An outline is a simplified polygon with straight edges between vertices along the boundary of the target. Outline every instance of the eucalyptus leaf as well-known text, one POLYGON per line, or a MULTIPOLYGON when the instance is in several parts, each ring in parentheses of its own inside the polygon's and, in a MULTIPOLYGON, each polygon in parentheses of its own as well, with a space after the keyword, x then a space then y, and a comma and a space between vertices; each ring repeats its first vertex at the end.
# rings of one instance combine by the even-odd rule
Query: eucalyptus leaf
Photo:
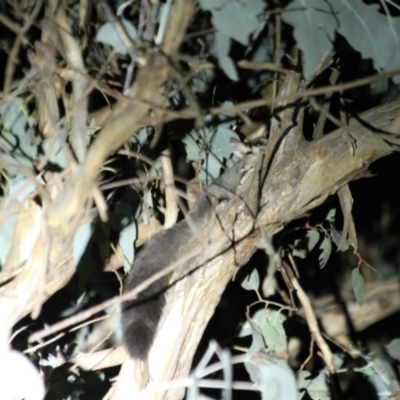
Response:
MULTIPOLYGON (((0 272, 6 261, 14 239, 16 223, 20 216, 16 210, 21 210, 21 207, 28 208, 27 202, 23 202, 34 186, 29 184, 21 193, 22 186, 26 183, 26 177, 21 176, 8 182, 5 192, 7 196, 0 201, 0 215, 2 215, 2 220, 0 226, 0 272), (9 197, 13 196, 13 200, 9 197)), ((21 240, 19 236, 15 238, 19 244, 19 247, 26 245, 28 241, 21 240)))
POLYGON ((216 157, 212 155, 206 157, 202 164, 200 172, 200 177, 202 181, 203 182, 207 185, 211 184, 220 174, 222 166, 222 164, 220 160, 216 157))
POLYGON ((245 290, 252 290, 257 291, 259 288, 260 283, 260 279, 259 274, 256 268, 254 268, 252 272, 246 276, 241 285, 245 290))
POLYGON ((229 55, 231 40, 229 37, 218 31, 215 35, 215 42, 214 53, 218 60, 219 65, 224 72, 230 79, 234 81, 238 81, 238 75, 236 67, 234 62, 229 55))
MULTIPOLYGON (((283 323, 286 319, 285 315, 274 310, 266 309, 259 309, 251 318, 247 317, 253 337, 253 342, 251 346, 251 355, 259 351, 267 346, 269 352, 275 354, 286 348, 287 344, 287 339, 285 331, 283 327, 283 323)), ((245 336, 248 328, 244 327, 240 337, 245 336)))
POLYGON ((235 139, 239 140, 238 134, 228 127, 229 123, 222 123, 218 125, 209 143, 213 152, 218 158, 221 162, 225 159, 229 159, 233 153, 232 148, 230 144, 230 139, 235 139))
POLYGON ((391 342, 385 346, 388 353, 391 357, 398 361, 400 361, 400 339, 398 338, 391 340, 391 342))
POLYGON ((320 232, 314 229, 312 229, 307 231, 306 235, 303 238, 295 240, 293 248, 293 255, 299 258, 304 259, 314 248, 318 242, 320 238, 320 232))
POLYGON ((354 268, 351 275, 351 282, 353 289, 355 297, 359 305, 361 306, 364 304, 366 288, 365 287, 365 283, 364 279, 360 273, 358 268, 354 268))
POLYGON ((259 385, 261 385, 262 400, 298 400, 299 393, 298 392, 296 379, 293 372, 285 360, 280 360, 275 364, 265 364, 259 366, 260 373, 259 376, 259 385))
POLYGON ((153 163, 149 171, 149 176, 154 179, 160 178, 162 175, 162 164, 161 159, 159 156, 153 163))
POLYGON ((80 226, 77 231, 74 237, 73 248, 74 266, 78 266, 80 260, 86 249, 88 243, 93 233, 93 226, 91 221, 80 226))
MULTIPOLYGON (((19 175, 9 181, 6 188, 6 195, 13 197, 20 202, 24 202, 30 194, 33 193, 36 188, 33 182, 30 181, 25 175, 19 175)), ((38 178, 39 183, 43 183, 42 178, 38 178)))
POLYGON ((0 135, 0 147, 6 151, 2 155, 2 159, 11 165, 15 165, 19 163, 23 165, 28 167, 32 167, 33 160, 37 157, 38 151, 37 147, 28 133, 24 134, 19 137, 9 132, 0 135))
MULTIPOLYGON (((400 26, 400 18, 387 15, 380 12, 380 6, 376 4, 366 4, 362 1, 324 0, 294 0, 287 5, 281 15, 283 20, 292 26, 297 45, 303 53, 304 73, 306 78, 311 77, 316 71, 323 54, 332 53, 336 33, 340 33, 355 50, 359 51, 364 59, 371 59, 377 71, 391 71, 400 68, 400 42, 399 38, 400 26)), ((398 75, 392 78, 396 83, 400 83, 400 76, 398 75)))
POLYGON ((248 314, 247 317, 252 336, 252 343, 249 349, 249 354, 254 354, 261 350, 265 348, 265 345, 262 333, 260 328, 256 321, 253 319, 248 317, 248 314))
POLYGON ((260 28, 262 24, 262 20, 257 19, 265 7, 265 4, 263 0, 253 0, 249 2, 245 2, 238 0, 218 0, 214 1, 206 0, 200 0, 199 3, 202 8, 211 12, 212 16, 212 23, 216 29, 244 45, 248 45, 250 34, 260 28))
MULTIPOLYGON (((364 59, 371 59, 376 70, 381 71, 391 71, 400 68, 400 17, 387 15, 380 13, 380 4, 366 4, 362 1, 346 2, 348 1, 327 0, 332 8, 332 12, 338 23, 337 31, 342 35, 355 50, 359 51, 364 59)), ((398 75, 392 78, 395 83, 400 83, 400 76, 398 75)))
POLYGON ((319 257, 319 263, 321 268, 325 267, 328 261, 332 251, 332 245, 331 240, 329 236, 325 236, 319 248, 322 250, 322 251, 319 257))
POLYGON ((136 134, 132 136, 131 136, 130 140, 131 142, 139 145, 139 147, 143 146, 146 143, 148 139, 147 127, 144 127, 136 134))
POLYGON ((381 357, 377 357, 373 359, 372 367, 376 373, 375 375, 371 375, 367 380, 375 386, 377 393, 386 392, 390 392, 392 395, 400 391, 400 385, 397 376, 390 363, 381 357))
POLYGON ((287 344, 287 340, 286 333, 283 326, 283 322, 286 320, 286 316, 282 313, 276 311, 274 310, 268 309, 264 311, 264 318, 261 320, 260 325, 261 330, 264 340, 269 352, 277 354, 286 349, 287 344))
POLYGON ((263 352, 259 354, 255 355, 254 359, 245 362, 244 364, 251 380, 256 384, 258 389, 261 393, 263 400, 298 400, 299 396, 297 386, 295 375, 285 360, 281 360, 271 363, 271 358, 263 352))
POLYGON ((222 56, 218 57, 219 64, 221 68, 227 76, 229 78, 233 81, 235 82, 239 81, 239 76, 237 71, 236 66, 232 58, 228 56, 222 56))
POLYGON ((327 373, 321 372, 316 376, 308 371, 299 371, 297 375, 298 375, 298 386, 300 390, 306 390, 309 397, 313 400, 331 400, 331 396, 330 389, 328 385, 328 378, 327 373))
POLYGON ((195 161, 202 160, 200 175, 201 180, 208 185, 220 175, 224 161, 227 159, 227 168, 234 164, 229 162, 232 158, 237 162, 237 158, 233 153, 230 144, 230 138, 238 139, 239 137, 237 133, 228 128, 230 122, 222 122, 214 128, 205 128, 195 133, 194 132, 182 139, 183 143, 186 145, 187 153, 187 161, 195 161))
POLYGON ((5 102, 0 105, 0 116, 5 129, 7 131, 16 136, 21 137, 26 134, 26 126, 28 121, 27 117, 28 113, 24 99, 20 98, 16 98, 13 102, 5 102))
POLYGON ((318 0, 295 0, 288 3, 281 15, 283 21, 292 26, 294 35, 297 45, 304 55, 302 58, 304 74, 307 79, 314 74, 321 59, 323 52, 331 52, 333 48, 333 41, 335 37, 335 30, 338 28, 337 21, 331 7, 327 2, 318 0))
POLYGON ((190 135, 186 135, 182 140, 182 141, 186 146, 186 159, 188 162, 193 161, 198 161, 200 158, 201 151, 197 141, 190 135))
POLYGON ((128 271, 133 262, 134 258, 134 242, 137 236, 137 227, 135 221, 131 221, 120 233, 119 240, 119 244, 123 250, 124 256, 124 265, 125 271, 128 271))
POLYGON ((131 191, 125 191, 121 200, 116 205, 111 215, 110 219, 111 227, 114 232, 118 232, 119 236, 119 244, 124 254, 124 266, 125 272, 129 271, 134 259, 134 243, 137 238, 137 228, 136 219, 140 208, 138 203, 138 199, 133 196, 131 191))
MULTIPOLYGON (((109 45, 113 47, 114 51, 122 55, 127 55, 129 50, 120 38, 112 23, 108 22, 99 28, 95 38, 96 42, 101 42, 109 45)), ((132 40, 136 40, 137 36, 137 31, 134 25, 129 21, 121 18, 121 22, 124 27, 127 34, 132 40)))
POLYGON ((328 213, 325 219, 327 221, 331 223, 334 223, 336 218, 336 208, 332 208, 328 213))

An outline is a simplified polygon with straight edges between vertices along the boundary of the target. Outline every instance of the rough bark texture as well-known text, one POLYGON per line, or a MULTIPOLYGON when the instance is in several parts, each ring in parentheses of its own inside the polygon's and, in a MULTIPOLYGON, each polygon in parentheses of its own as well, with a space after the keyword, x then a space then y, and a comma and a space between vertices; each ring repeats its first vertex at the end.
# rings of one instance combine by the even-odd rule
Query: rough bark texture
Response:
MULTIPOLYGON (((276 233, 287 223, 317 206, 341 187, 350 181, 364 176, 372 162, 398 149, 400 143, 397 132, 400 132, 400 117, 396 116, 400 101, 371 110, 360 116, 361 124, 354 119, 350 125, 350 131, 356 142, 354 151, 339 129, 318 140, 309 142, 302 139, 299 131, 301 124, 297 124, 287 131, 273 160, 262 188, 261 207, 257 220, 266 232, 276 233), (288 141, 292 141, 291 150, 286 150, 288 141)), ((237 197, 231 201, 202 233, 198 242, 183 255, 182 259, 194 258, 182 262, 177 266, 176 279, 192 271, 174 285, 167 295, 167 304, 149 360, 150 375, 155 382, 185 378, 189 372, 192 358, 206 326, 214 311, 227 284, 234 276, 238 268, 246 263, 255 251, 259 232, 254 227, 254 220, 248 213, 244 201, 237 197)), ((257 183, 250 171, 239 192, 239 198, 255 188, 251 185, 257 183)), ((286 113, 291 120, 293 114, 291 108, 281 113, 281 124, 271 135, 278 135, 285 125, 286 113)), ((182 397, 182 391, 172 391, 156 395, 152 398, 176 399, 182 397)))

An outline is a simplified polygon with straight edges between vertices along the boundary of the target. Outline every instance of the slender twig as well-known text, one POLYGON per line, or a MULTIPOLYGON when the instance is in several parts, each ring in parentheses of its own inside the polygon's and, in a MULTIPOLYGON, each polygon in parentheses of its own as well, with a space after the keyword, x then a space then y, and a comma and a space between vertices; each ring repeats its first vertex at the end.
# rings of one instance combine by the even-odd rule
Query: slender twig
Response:
POLYGON ((278 98, 269 98, 250 101, 241 103, 235 106, 226 108, 214 107, 209 110, 213 115, 221 115, 236 113, 240 110, 247 110, 262 107, 276 103, 277 101, 284 102, 288 102, 296 100, 300 98, 305 98, 312 97, 332 92, 339 92, 344 91, 369 84, 370 83, 387 79, 400 74, 400 69, 378 74, 353 81, 336 85, 301 91, 297 93, 292 93, 289 95, 282 96, 278 98))

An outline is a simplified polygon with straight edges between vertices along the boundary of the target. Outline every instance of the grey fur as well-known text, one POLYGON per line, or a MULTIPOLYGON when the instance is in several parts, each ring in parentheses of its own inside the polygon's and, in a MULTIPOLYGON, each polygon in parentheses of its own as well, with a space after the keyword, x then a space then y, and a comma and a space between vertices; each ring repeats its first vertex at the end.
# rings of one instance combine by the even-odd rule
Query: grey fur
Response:
MULTIPOLYGON (((258 149, 265 148, 266 139, 257 139, 246 145, 231 138, 231 147, 241 158, 238 164, 227 170, 216 180, 201 193, 188 215, 187 219, 183 219, 172 227, 153 236, 144 246, 137 256, 127 277, 124 288, 125 293, 130 291, 159 271, 163 270, 176 261, 183 251, 195 236, 196 232, 200 231, 206 225, 211 212, 217 203, 231 199, 235 194, 244 172, 254 164, 258 149)), ((132 357, 145 360, 153 343, 155 334, 165 305, 165 291, 169 285, 170 273, 152 284, 134 300, 122 303, 122 317, 123 343, 132 357)))

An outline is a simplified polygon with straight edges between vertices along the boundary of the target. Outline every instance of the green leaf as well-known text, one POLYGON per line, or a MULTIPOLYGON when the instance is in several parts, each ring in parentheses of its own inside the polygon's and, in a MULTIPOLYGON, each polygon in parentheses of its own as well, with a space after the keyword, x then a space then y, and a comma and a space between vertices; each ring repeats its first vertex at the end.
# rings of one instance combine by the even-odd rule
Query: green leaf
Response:
POLYGON ((132 195, 130 190, 125 191, 121 200, 116 205, 110 217, 110 221, 112 230, 119 233, 119 242, 124 254, 124 266, 125 272, 129 271, 134 259, 134 243, 137 238, 137 229, 136 218, 140 208, 138 202, 138 198, 132 195))
MULTIPOLYGON (((238 134, 230 129, 231 121, 220 122, 218 126, 212 128, 206 127, 200 131, 191 134, 185 137, 182 141, 185 143, 187 151, 187 161, 193 161, 202 160, 202 164, 201 168, 200 177, 204 183, 209 184, 217 178, 220 174, 224 160, 230 160, 232 157, 232 149, 230 145, 230 138, 240 139, 239 138, 238 134), (199 139, 196 141, 196 134, 199 139)), ((227 163, 227 167, 229 167, 233 164, 227 163)))
POLYGON ((16 136, 21 137, 25 135, 26 133, 27 117, 28 113, 27 108, 25 102, 23 98, 16 98, 13 102, 4 102, 0 107, 0 114, 5 130, 16 136))
POLYGON ((264 353, 258 354, 260 355, 255 356, 256 362, 252 362, 252 359, 245 363, 245 367, 251 380, 257 385, 258 389, 261 393, 263 400, 297 400, 299 397, 295 375, 285 360, 272 361, 270 357, 264 353))
POLYGON ((303 70, 306 78, 311 77, 317 69, 323 53, 332 51, 333 47, 332 43, 335 36, 335 30, 339 27, 336 19, 329 4, 324 1, 318 0, 294 0, 287 5, 281 15, 284 22, 291 25, 294 29, 293 33, 298 46, 303 53, 303 70))
POLYGON ((299 239, 296 239, 294 243, 293 255, 299 258, 300 258, 304 259, 313 249, 318 242, 320 238, 320 232, 314 229, 310 230, 308 230, 306 234, 303 238, 299 239))
MULTIPOLYGON (((7 196, 13 196, 17 200, 21 202, 25 201, 29 195, 35 191, 35 184, 26 177, 27 176, 19 175, 9 181, 5 191, 7 196)), ((38 184, 44 184, 42 177, 37 177, 38 184)))
POLYGON ((78 229, 74 237, 73 247, 73 251, 74 263, 75 267, 78 266, 80 260, 85 251, 91 237, 93 233, 93 225, 90 221, 88 223, 81 225, 78 229))
POLYGON ((325 219, 327 221, 331 223, 334 223, 335 222, 336 214, 336 208, 332 208, 328 213, 325 219))
POLYGON ((229 55, 231 44, 231 39, 224 34, 220 32, 216 32, 215 37, 215 44, 213 52, 216 56, 219 64, 221 68, 224 72, 230 79, 234 81, 238 81, 238 74, 233 60, 229 55))
POLYGON ((400 361, 400 339, 396 338, 397 339, 393 339, 390 343, 385 346, 387 351, 390 356, 398 361, 400 361))
POLYGON ((251 331, 252 337, 252 343, 249 349, 249 354, 254 354, 261 350, 265 348, 265 344, 264 342, 262 333, 258 323, 257 322, 254 318, 249 318, 247 315, 247 317, 251 331))
POLYGON ((258 272, 256 268, 254 268, 252 272, 246 276, 241 285, 245 290, 252 290, 257 291, 259 287, 260 283, 259 273, 258 272))
POLYGON ((331 240, 329 236, 325 236, 323 241, 319 247, 322 251, 319 257, 320 268, 324 268, 325 267, 328 261, 331 254, 332 249, 332 245, 331 240))
MULTIPOLYGON (((337 19, 338 23, 337 31, 346 38, 349 43, 355 50, 359 51, 364 59, 372 59, 375 68, 379 71, 391 71, 400 68, 400 18, 388 16, 379 12, 380 6, 377 4, 366 5, 364 1, 346 1, 328 0, 334 14, 337 19)), ((392 78, 397 84, 400 83, 400 76, 397 75, 392 78)))
POLYGON ((400 385, 397 376, 390 363, 382 358, 376 357, 372 363, 372 367, 376 373, 368 377, 368 381, 374 385, 379 390, 376 392, 381 392, 386 391, 390 393, 398 393, 400 390, 400 385))
MULTIPOLYGON (((99 28, 95 40, 109 45, 118 53, 122 55, 128 54, 128 49, 122 41, 119 36, 113 25, 109 21, 99 28)), ((127 34, 131 39, 136 40, 137 36, 137 31, 135 27, 132 23, 127 20, 122 19, 121 22, 125 29, 127 34)))
POLYGON ((198 161, 200 158, 200 148, 198 144, 195 139, 190 135, 188 135, 182 139, 182 141, 186 146, 186 155, 187 153, 186 159, 188 162, 193 161, 198 161))
POLYGON ((226 2, 226 0, 199 0, 199 3, 202 9, 204 10, 213 11, 211 10, 222 8, 226 2))
POLYGON ((359 305, 362 306, 364 302, 365 298, 365 283, 364 279, 360 273, 358 268, 354 268, 352 272, 351 279, 351 281, 355 297, 359 305))
POLYGON ((273 353, 277 354, 286 348, 287 344, 287 339, 285 331, 283 327, 283 323, 286 319, 286 316, 282 313, 278 312, 274 310, 266 309, 268 310, 263 310, 265 314, 264 315, 264 319, 262 319, 260 325, 264 340, 269 351, 273 353))
POLYGON ((0 149, 2 149, 2 160, 10 164, 15 165, 20 163, 28 167, 32 167, 33 160, 37 157, 38 152, 38 148, 34 142, 31 136, 26 132, 19 135, 13 134, 9 132, 4 132, 6 133, 0 134, 0 149))
POLYGON ((231 80, 236 82, 239 81, 239 77, 237 71, 236 66, 232 58, 227 56, 222 55, 218 57, 219 64, 221 68, 227 76, 231 80))
POLYGON ((134 247, 133 243, 137 235, 137 228, 136 224, 133 220, 129 225, 124 228, 120 233, 119 240, 119 244, 123 250, 124 256, 124 267, 125 271, 128 271, 133 262, 134 258, 134 247))
POLYGON ((199 2, 202 8, 211 12, 212 16, 212 23, 216 29, 233 39, 244 45, 248 45, 250 35, 261 27, 263 22, 261 18, 259 21, 258 17, 265 7, 265 4, 263 0, 253 0, 249 2, 237 0, 219 0, 215 1, 201 0, 199 2))
MULTIPOLYGON (((379 12, 379 4, 368 5, 361 1, 328 0, 324 1, 316 0, 294 0, 287 5, 281 15, 283 20, 294 28, 294 36, 298 46, 303 51, 304 74, 307 79, 315 73, 324 52, 331 53, 333 48, 332 44, 338 31, 355 50, 359 51, 364 59, 372 59, 375 68, 379 71, 391 71, 400 68, 400 18, 385 15, 379 12)), ((400 83, 400 75, 392 78, 396 83, 400 83)))
POLYGON ((321 372, 315 377, 310 372, 306 371, 298 371, 298 385, 299 389, 307 390, 307 393, 311 399, 316 400, 330 400, 331 396, 330 389, 328 385, 328 377, 326 372, 321 372))
POLYGON ((285 360, 280 360, 273 364, 264 364, 259 366, 260 373, 258 382, 261 386, 262 400, 274 400, 278 399, 291 400, 297 400, 299 396, 296 379, 295 375, 285 360))
POLYGON ((251 349, 250 353, 253 354, 263 349, 267 346, 268 351, 275 354, 286 348, 287 344, 287 339, 285 331, 283 327, 283 323, 286 319, 285 315, 274 310, 267 309, 261 309, 254 314, 252 318, 248 318, 253 336, 253 342, 250 349, 251 349))
POLYGON ((138 144, 140 148, 142 146, 147 142, 148 138, 147 128, 145 127, 139 131, 139 132, 134 135, 131 136, 130 141, 131 142, 135 144, 138 144))

